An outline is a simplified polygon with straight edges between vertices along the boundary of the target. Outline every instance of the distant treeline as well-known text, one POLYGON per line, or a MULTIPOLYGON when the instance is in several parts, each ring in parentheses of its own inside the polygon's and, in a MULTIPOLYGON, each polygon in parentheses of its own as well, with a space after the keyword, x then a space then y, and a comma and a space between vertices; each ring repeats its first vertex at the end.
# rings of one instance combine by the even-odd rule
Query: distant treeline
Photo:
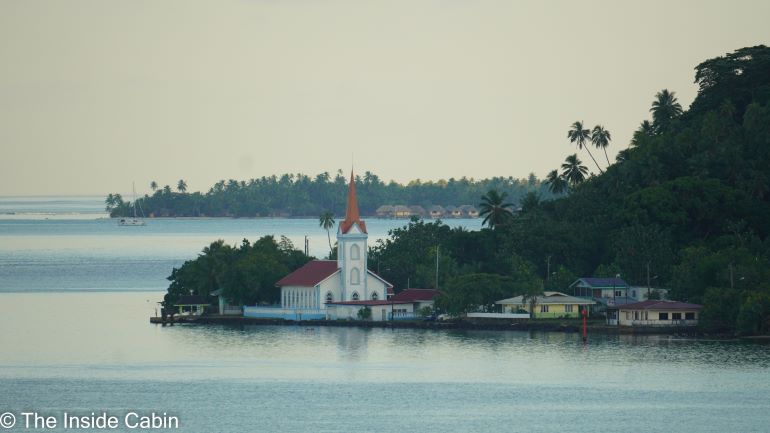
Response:
MULTIPOLYGON (((137 213, 150 217, 266 217, 317 216, 328 211, 340 216, 344 214, 348 180, 339 169, 335 176, 325 172, 312 177, 302 174, 288 174, 250 179, 246 181, 229 180, 217 182, 207 193, 187 192, 186 183, 181 179, 173 190, 169 184, 161 188, 153 181, 150 186, 154 192, 136 200, 137 213)), ((377 208, 383 205, 419 205, 427 209, 433 205, 478 205, 480 197, 491 189, 508 193, 508 199, 516 205, 529 191, 539 195, 542 201, 554 198, 547 185, 531 173, 528 178, 496 177, 480 180, 465 178, 423 182, 417 178, 405 185, 392 181, 385 183, 375 174, 368 171, 361 176, 355 176, 360 210, 363 215, 374 215, 377 208)), ((118 194, 110 194, 105 201, 107 211, 114 217, 133 216, 133 203, 126 201, 118 194)))

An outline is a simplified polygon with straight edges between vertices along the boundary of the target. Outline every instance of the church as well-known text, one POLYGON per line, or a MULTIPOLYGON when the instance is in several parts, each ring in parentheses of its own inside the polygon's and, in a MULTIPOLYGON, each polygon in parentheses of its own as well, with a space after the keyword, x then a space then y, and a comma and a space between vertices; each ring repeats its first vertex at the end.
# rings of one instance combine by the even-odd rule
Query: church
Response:
POLYGON ((267 318, 281 318, 289 320, 350 319, 360 318, 360 310, 369 309, 371 321, 389 320, 395 314, 411 313, 413 308, 411 303, 387 299, 392 295, 394 286, 367 268, 367 261, 368 250, 367 245, 368 235, 365 222, 361 219, 358 206, 354 177, 352 171, 348 189, 345 219, 339 223, 337 234, 337 260, 313 260, 279 280, 276 284, 281 288, 280 307, 244 307, 244 317, 267 318))

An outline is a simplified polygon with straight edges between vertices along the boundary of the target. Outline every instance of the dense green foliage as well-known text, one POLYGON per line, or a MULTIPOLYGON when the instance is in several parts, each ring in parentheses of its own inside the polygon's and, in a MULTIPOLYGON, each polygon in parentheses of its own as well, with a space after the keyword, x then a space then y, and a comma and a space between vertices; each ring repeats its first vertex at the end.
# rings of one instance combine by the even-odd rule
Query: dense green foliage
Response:
POLYGON ((296 250, 290 241, 284 237, 278 242, 271 236, 264 236, 252 244, 245 238, 240 246, 230 246, 219 240, 206 247, 196 259, 187 261, 179 268, 174 268, 168 279, 171 282, 164 300, 166 306, 173 305, 179 296, 193 294, 207 297, 214 291, 222 289, 222 294, 231 304, 250 305, 261 303, 271 304, 277 302, 280 296, 280 289, 274 285, 282 277, 305 264, 310 258, 300 251, 296 250))
POLYGON ((369 267, 394 285, 397 291, 408 287, 437 288, 445 293, 438 305, 444 310, 455 314, 480 309, 491 310, 495 301, 506 297, 543 292, 543 281, 538 277, 534 266, 516 254, 513 244, 505 240, 505 236, 500 236, 497 229, 485 229, 475 232, 457 228, 453 229, 440 221, 426 222, 414 217, 406 226, 391 230, 387 239, 380 241, 370 249, 369 267), (437 251, 438 255, 438 276, 436 271, 437 251))
MULTIPOLYGON (((770 334, 770 121, 770 49, 759 45, 704 62, 695 68, 699 93, 689 110, 682 110, 673 91, 659 91, 651 107, 652 120, 643 121, 628 148, 601 174, 576 181, 583 169, 576 155, 565 162, 570 195, 550 202, 537 198, 549 184, 498 178, 474 183, 468 180, 404 186, 363 179, 357 186, 362 207, 369 214, 381 203, 477 203, 482 200, 494 220, 492 227, 473 232, 415 218, 370 249, 368 266, 400 289, 411 287, 437 287, 445 293, 438 306, 453 313, 490 308, 495 300, 516 295, 533 296, 544 289, 564 291, 577 276, 611 276, 618 273, 631 284, 667 288, 672 299, 705 304, 700 321, 705 331, 770 334), (504 192, 522 208, 518 216, 507 215, 504 192)), ((273 282, 308 258, 265 237, 252 246, 245 242, 239 249, 215 242, 196 260, 173 272, 169 296, 193 290, 201 294, 222 286, 243 302, 276 300, 273 282)), ((266 209, 318 215, 320 209, 342 210, 346 183, 340 174, 332 181, 326 176, 319 182, 289 177, 260 181, 257 188, 233 181, 232 189, 223 183, 205 196, 220 208, 239 216, 238 203, 271 203, 266 209), (263 199, 248 198, 264 188, 271 193, 263 199), (313 204, 309 211, 292 202, 296 199, 313 204)), ((587 150, 591 133, 577 121, 571 128, 567 139, 587 150)), ((165 190, 141 202, 145 209, 172 209, 151 206, 149 201, 190 197, 165 190)), ((548 180, 564 182, 556 170, 548 180)), ((556 191, 568 187, 560 183, 556 191)), ((604 149, 602 138, 597 146, 604 149)))
MULTIPOLYGON (((219 216, 242 217, 269 216, 318 216, 328 211, 335 215, 344 215, 347 186, 348 181, 339 170, 335 177, 325 172, 312 178, 302 174, 287 174, 243 181, 231 180, 218 182, 206 194, 198 192, 188 193, 186 183, 180 179, 176 193, 168 186, 159 189, 153 180, 153 194, 137 199, 137 207, 147 216, 163 217, 174 216, 219 216)), ((553 197, 547 186, 532 174, 526 179, 495 177, 489 179, 477 180, 465 178, 423 182, 418 179, 403 185, 392 181, 386 184, 375 174, 367 172, 362 176, 355 176, 361 215, 373 215, 380 205, 419 205, 427 209, 432 205, 455 206, 478 203, 479 197, 491 190, 507 193, 514 202, 529 192, 535 192, 544 199, 553 197)), ((132 203, 124 200, 119 194, 110 194, 105 201, 110 216, 117 217, 133 215, 132 203)))
MULTIPOLYGON (((518 217, 479 232, 452 230, 445 226, 414 221, 372 250, 373 268, 379 259, 382 274, 400 288, 411 278, 412 286, 434 286, 435 246, 440 245, 439 287, 448 291, 460 288, 468 307, 484 305, 492 298, 483 293, 501 286, 508 297, 525 291, 523 287, 508 284, 506 279, 532 275, 546 276, 548 262, 553 273, 544 285, 550 289, 564 290, 575 276, 608 276, 619 273, 630 283, 668 288, 673 299, 705 304, 701 322, 706 331, 733 331, 746 334, 770 333, 770 125, 770 48, 761 46, 742 49, 696 66, 696 82, 701 90, 689 110, 683 111, 673 91, 663 90, 656 95, 651 108, 652 122, 645 121, 634 135, 633 142, 604 173, 572 184, 567 198, 527 205, 518 217), (492 283, 488 274, 496 274, 499 281, 492 283)), ((571 128, 567 139, 587 149, 589 133, 578 121, 571 128)), ((461 295, 449 292, 448 297, 458 299, 461 295)))

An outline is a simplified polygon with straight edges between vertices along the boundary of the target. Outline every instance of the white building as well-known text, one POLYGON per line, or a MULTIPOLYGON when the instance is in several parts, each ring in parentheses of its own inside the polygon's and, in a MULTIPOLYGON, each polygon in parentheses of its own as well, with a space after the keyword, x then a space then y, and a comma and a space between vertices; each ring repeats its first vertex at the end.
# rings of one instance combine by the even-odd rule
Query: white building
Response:
POLYGON ((696 326, 698 322, 702 305, 675 301, 655 300, 647 300, 640 302, 618 306, 618 325, 623 326, 658 327, 691 326, 696 326))
MULTIPOLYGON (((380 305, 387 300, 392 285, 374 273, 368 270, 367 263, 368 248, 367 243, 368 236, 365 223, 360 217, 353 173, 351 173, 345 219, 340 222, 337 233, 338 249, 338 260, 313 260, 283 278, 275 284, 281 288, 281 307, 244 307, 244 317, 279 318, 293 320, 338 318, 348 318, 355 309, 354 319, 359 309, 380 305), (335 311, 329 312, 329 307, 335 311)), ((372 315, 374 321, 383 315, 376 317, 372 315)))

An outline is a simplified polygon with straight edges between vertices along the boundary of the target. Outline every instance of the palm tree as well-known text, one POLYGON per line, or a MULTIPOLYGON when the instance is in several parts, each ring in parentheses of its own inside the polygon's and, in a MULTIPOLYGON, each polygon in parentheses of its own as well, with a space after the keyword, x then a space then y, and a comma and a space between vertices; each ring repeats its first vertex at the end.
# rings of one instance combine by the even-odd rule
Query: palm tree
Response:
POLYGON ((154 192, 158 189, 158 185, 156 181, 152 180, 154 181, 151 181, 150 186, 151 190, 154 192))
POLYGON ((573 187, 581 183, 585 180, 588 171, 587 167, 583 166, 581 161, 578 158, 576 153, 567 157, 562 165, 562 175, 567 182, 573 187))
POLYGON ((629 158, 631 153, 631 149, 626 149, 620 150, 616 156, 616 162, 618 163, 622 163, 628 160, 629 158))
POLYGON ((577 121, 572 124, 567 136, 569 138, 570 142, 576 144, 581 151, 584 147, 591 158, 594 162, 600 172, 603 173, 602 169, 598 165, 595 159, 592 155, 589 148, 585 145, 590 139, 590 132, 588 129, 584 129, 582 121, 577 121))
POLYGON ((639 146, 643 141, 647 137, 651 137, 655 135, 655 128, 652 123, 648 120, 644 120, 640 125, 638 129, 634 133, 631 142, 631 146, 639 146))
POLYGON ((657 132, 660 132, 666 129, 670 124, 672 120, 682 114, 683 112, 682 106, 679 104, 674 92, 670 92, 666 89, 664 89, 657 93, 651 107, 650 112, 652 112, 653 124, 657 132))
POLYGON ((547 174, 546 182, 549 184, 549 191, 554 194, 560 194, 564 192, 568 189, 568 184, 565 178, 559 174, 557 170, 553 170, 547 174))
POLYGON ((592 130, 590 138, 595 147, 603 150, 609 166, 610 164, 607 153, 606 149, 611 141, 611 136, 610 132, 600 125, 596 125, 592 130))
POLYGON ((178 182, 177 186, 177 190, 181 193, 182 193, 186 192, 187 188, 187 185, 185 181, 181 179, 178 182))
POLYGON ((536 209, 540 206, 541 202, 540 196, 537 192, 533 191, 529 191, 521 198, 520 202, 521 212, 523 213, 527 213, 536 209))
POLYGON ((330 229, 334 227, 335 221, 331 212, 327 211, 320 215, 319 219, 319 223, 320 227, 321 227, 327 231, 327 235, 330 251, 330 258, 334 250, 333 249, 331 244, 330 235, 330 229))
POLYGON ((512 208, 514 204, 505 202, 506 197, 509 196, 507 192, 500 193, 496 190, 491 190, 481 197, 482 202, 479 205, 480 210, 479 215, 485 217, 481 225, 486 225, 493 229, 497 226, 503 223, 512 216, 510 208, 512 208))

